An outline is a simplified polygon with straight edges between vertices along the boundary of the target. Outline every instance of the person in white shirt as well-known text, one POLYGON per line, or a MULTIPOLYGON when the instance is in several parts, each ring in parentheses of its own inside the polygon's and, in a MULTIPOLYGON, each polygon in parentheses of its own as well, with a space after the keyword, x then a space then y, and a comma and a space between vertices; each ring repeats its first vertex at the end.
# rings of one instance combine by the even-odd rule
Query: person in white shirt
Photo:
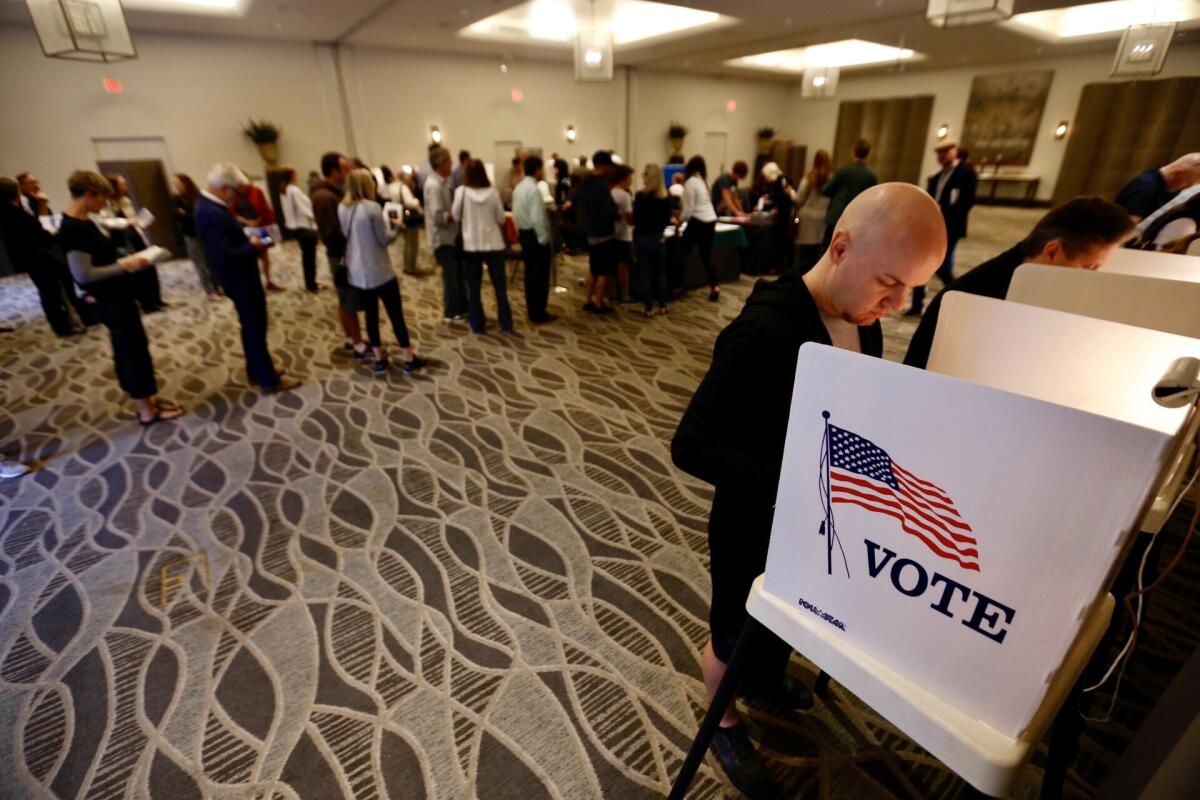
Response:
POLYGON ((620 163, 613 170, 611 194, 617 209, 617 217, 615 223, 615 237, 618 243, 617 256, 620 297, 622 302, 631 302, 629 287, 629 266, 632 261, 633 232, 633 200, 630 190, 632 186, 634 171, 632 167, 620 163))
POLYGON ((314 293, 320 291, 316 279, 316 254, 318 239, 317 228, 311 200, 299 186, 297 173, 294 167, 287 166, 284 178, 284 190, 281 200, 285 227, 298 244, 301 251, 304 280, 307 291, 314 293))
POLYGON ((384 216, 382 208, 376 200, 376 180, 367 169, 356 169, 347 176, 346 193, 338 208, 339 223, 347 241, 346 260, 349 284, 358 291, 366 317, 368 340, 374 354, 376 375, 384 374, 390 364, 382 348, 379 324, 379 303, 383 303, 404 356, 404 372, 408 374, 428 363, 414 354, 403 314, 399 285, 390 260, 388 247, 400 232, 400 228, 391 226, 384 216))
POLYGON ((468 320, 473 333, 480 334, 486 330, 486 321, 481 296, 483 269, 485 265, 492 282, 496 298, 500 329, 509 334, 513 329, 513 321, 506 290, 505 259, 505 239, 502 231, 505 223, 505 213, 498 191, 491 185, 483 161, 472 159, 466 167, 464 184, 455 191, 451 214, 461 225, 466 268, 468 293, 468 320))
POLYGON ((539 187, 546 182, 541 179, 544 169, 542 158, 531 156, 524 161, 524 178, 513 190, 513 219, 518 231, 525 268, 525 282, 524 289, 528 319, 535 325, 550 322, 557 318, 547 312, 551 257, 551 226, 546 200, 539 187))
POLYGON ((409 184, 413 181, 412 176, 408 174, 395 175, 386 165, 381 168, 385 179, 386 191, 385 196, 388 201, 401 205, 403 209, 404 241, 404 274, 419 276, 424 275, 416 269, 417 254, 419 241, 419 229, 424 223, 421 204, 409 184))
POLYGON ((706 164, 702 156, 692 156, 684 168, 684 184, 680 220, 687 223, 682 237, 682 255, 685 260, 694 247, 699 247, 701 261, 705 271, 710 288, 708 300, 715 302, 720 299, 720 288, 715 268, 712 262, 712 250, 717 216, 711 200, 711 192, 706 179, 706 164))

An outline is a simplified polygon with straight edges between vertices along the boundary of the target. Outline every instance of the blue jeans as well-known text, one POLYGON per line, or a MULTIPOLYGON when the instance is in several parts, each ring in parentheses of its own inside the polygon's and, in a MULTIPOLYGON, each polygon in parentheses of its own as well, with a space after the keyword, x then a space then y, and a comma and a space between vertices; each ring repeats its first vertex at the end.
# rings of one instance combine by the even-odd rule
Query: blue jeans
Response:
POLYGON ((485 264, 495 292, 500 329, 507 332, 513 330, 513 319, 507 296, 504 251, 488 251, 486 252, 465 252, 468 295, 468 316, 471 329, 476 333, 481 333, 487 325, 481 298, 483 268, 485 264))
POLYGON ((668 303, 668 292, 665 263, 665 249, 659 233, 636 235, 634 240, 635 256, 641 272, 643 287, 643 302, 647 311, 653 310, 653 301, 657 300, 660 306, 665 308, 668 303))
POLYGON ((447 318, 455 317, 467 312, 467 296, 466 273, 463 263, 458 260, 456 249, 453 245, 443 245, 436 248, 434 252, 435 258, 442 269, 443 291, 443 316, 447 318))

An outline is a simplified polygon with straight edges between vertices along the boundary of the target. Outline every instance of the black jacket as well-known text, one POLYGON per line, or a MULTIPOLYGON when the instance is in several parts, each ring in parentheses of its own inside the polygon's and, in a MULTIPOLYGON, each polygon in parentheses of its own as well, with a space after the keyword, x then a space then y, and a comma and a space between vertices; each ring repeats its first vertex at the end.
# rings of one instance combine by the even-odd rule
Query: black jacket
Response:
POLYGON ((941 301, 947 292, 958 291, 999 299, 1005 299, 1015 270, 1027 260, 1018 244, 1017 245, 973 269, 950 283, 933 301, 925 313, 912 338, 904 361, 905 365, 925 369, 928 360, 940 311, 941 301))
POLYGON ((583 221, 587 236, 595 238, 612 237, 615 233, 615 225, 617 218, 617 209, 611 193, 611 185, 607 176, 603 176, 593 173, 584 179, 581 189, 580 202, 583 221))
MULTIPOLYGON (((967 162, 959 162, 953 169, 947 181, 938 204, 945 220, 948 236, 955 239, 965 237, 967 233, 967 218, 976 198, 978 178, 974 169, 967 162)), ((940 171, 927 179, 927 193, 936 198, 937 184, 941 175, 940 171)))
POLYGON ((259 285, 258 260, 258 250, 251 245, 241 226, 225 206, 215 202, 203 195, 194 202, 193 213, 196 234, 203 247, 208 265, 228 293, 232 294, 242 287, 252 284, 259 285))
POLYGON ((20 272, 29 272, 56 264, 49 251, 54 242, 54 237, 44 229, 38 218, 27 213, 19 206, 4 203, 0 208, 0 235, 4 240, 13 267, 20 272))
MULTIPOLYGON (((709 527, 710 536, 726 533, 769 536, 788 423, 798 351, 804 342, 832 343, 816 305, 798 270, 792 269, 774 282, 759 280, 741 313, 718 335, 710 368, 691 400, 672 441, 672 460, 680 469, 716 487, 709 527)), ((879 322, 859 328, 861 351, 876 358, 882 355, 882 331, 879 322)))

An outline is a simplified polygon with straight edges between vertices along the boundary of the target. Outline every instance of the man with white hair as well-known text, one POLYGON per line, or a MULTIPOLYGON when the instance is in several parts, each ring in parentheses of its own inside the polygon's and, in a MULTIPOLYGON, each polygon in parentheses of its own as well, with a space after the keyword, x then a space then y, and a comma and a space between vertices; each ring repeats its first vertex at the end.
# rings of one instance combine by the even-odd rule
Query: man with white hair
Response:
POLYGON ((1116 195, 1115 202, 1129 213, 1135 222, 1139 222, 1172 199, 1177 193, 1200 182, 1200 152, 1186 154, 1165 166, 1144 171, 1127 183, 1116 195))
POLYGON ((234 164, 221 163, 214 166, 207 178, 207 188, 201 192, 194 209, 194 222, 197 236, 202 243, 209 266, 232 301, 238 314, 249 379, 268 393, 290 390, 300 386, 300 380, 282 375, 275 367, 267 347, 267 313, 265 292, 258 276, 258 255, 270 246, 256 237, 247 238, 241 226, 230 211, 230 206, 235 200, 238 187, 248 183, 248 179, 234 164))

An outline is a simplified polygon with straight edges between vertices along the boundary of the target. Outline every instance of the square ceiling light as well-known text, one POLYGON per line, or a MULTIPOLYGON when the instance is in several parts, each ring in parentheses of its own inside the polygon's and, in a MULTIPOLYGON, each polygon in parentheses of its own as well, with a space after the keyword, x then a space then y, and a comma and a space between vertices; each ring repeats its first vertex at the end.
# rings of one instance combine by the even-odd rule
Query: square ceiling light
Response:
POLYGON ((1115 36, 1131 26, 1170 23, 1191 23, 1188 28, 1200 23, 1200 0, 1113 0, 1104 2, 1018 14, 1001 24, 1021 33, 1054 43, 1067 39, 1082 40, 1115 36))
POLYGON ((928 22, 937 27, 957 27, 1002 21, 1012 16, 1014 0, 929 0, 926 15, 928 22))
POLYGON ((613 79, 613 36, 609 31, 583 31, 577 35, 575 45, 575 80, 580 81, 609 81, 613 79))
POLYGON ((924 55, 907 48, 899 48, 856 39, 851 39, 805 47, 761 53, 728 60, 724 63, 729 66, 793 74, 801 74, 813 68, 850 68, 904 61, 914 61, 924 59, 924 55))
POLYGON ((134 59, 137 55, 119 0, 27 0, 27 5, 44 54, 48 57, 101 62, 110 62, 134 59))
POLYGON ((122 4, 127 10, 146 11, 164 13, 193 14, 228 16, 238 16, 243 15, 251 0, 122 0, 122 4))
POLYGON ((645 0, 596 0, 594 5, 584 0, 531 0, 470 24, 460 31, 460 36, 518 44, 536 43, 570 45, 583 30, 610 34, 616 47, 644 41, 694 33, 733 24, 734 18, 713 12, 645 0))

